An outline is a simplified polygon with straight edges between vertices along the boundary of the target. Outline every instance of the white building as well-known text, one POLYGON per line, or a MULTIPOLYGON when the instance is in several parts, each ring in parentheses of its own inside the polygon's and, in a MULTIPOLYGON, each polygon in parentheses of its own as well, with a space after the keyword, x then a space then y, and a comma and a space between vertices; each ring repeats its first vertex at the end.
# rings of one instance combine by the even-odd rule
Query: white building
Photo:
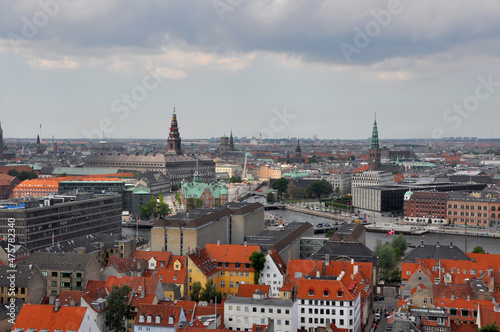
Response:
POLYGON ((254 324, 263 325, 269 324, 270 319, 274 319, 274 327, 276 332, 293 332, 297 331, 297 316, 298 310, 296 301, 284 299, 275 299, 267 298, 265 294, 261 292, 256 292, 252 298, 230 296, 224 303, 224 323, 225 327, 231 330, 246 331, 251 331, 254 324))
POLYGON ((327 180, 332 185, 334 192, 337 187, 338 187, 340 191, 340 193, 348 193, 351 191, 352 179, 352 175, 349 173, 332 173, 330 174, 324 175, 320 178, 327 180))
POLYGON ((283 285, 284 276, 286 272, 286 266, 284 262, 276 249, 272 252, 268 252, 266 256, 266 261, 263 269, 260 275, 259 282, 261 284, 270 286, 270 297, 279 297, 279 293, 280 289, 283 285))
POLYGON ((341 274, 338 278, 340 280, 326 279, 302 279, 298 280, 297 302, 298 302, 299 317, 298 326, 302 329, 315 329, 319 327, 327 327, 333 322, 337 328, 346 329, 350 332, 361 332, 361 289, 350 289, 352 286, 360 288, 360 286, 355 286, 356 282, 350 282, 347 288, 342 281, 342 277, 349 278, 341 274))
POLYGON ((369 186, 388 185, 394 185, 394 178, 393 174, 389 172, 379 171, 367 171, 362 173, 352 174, 352 188, 357 187, 369 186))

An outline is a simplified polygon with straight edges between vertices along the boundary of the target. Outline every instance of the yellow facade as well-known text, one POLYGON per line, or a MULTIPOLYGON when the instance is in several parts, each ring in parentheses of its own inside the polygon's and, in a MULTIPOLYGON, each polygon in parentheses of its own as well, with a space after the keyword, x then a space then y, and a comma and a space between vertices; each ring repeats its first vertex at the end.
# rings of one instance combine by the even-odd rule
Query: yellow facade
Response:
POLYGON ((222 293, 222 296, 237 295, 238 291, 239 284, 254 284, 254 272, 249 270, 251 268, 245 269, 220 268, 218 276, 214 281, 217 285, 217 290, 222 293))
POLYGON ((218 282, 217 277, 218 279, 218 271, 207 277, 197 266, 191 259, 188 255, 188 266, 187 279, 188 279, 187 286, 188 288, 187 293, 189 296, 192 289, 192 285, 196 282, 200 282, 200 283, 203 288, 208 281, 213 281, 214 284, 218 282))

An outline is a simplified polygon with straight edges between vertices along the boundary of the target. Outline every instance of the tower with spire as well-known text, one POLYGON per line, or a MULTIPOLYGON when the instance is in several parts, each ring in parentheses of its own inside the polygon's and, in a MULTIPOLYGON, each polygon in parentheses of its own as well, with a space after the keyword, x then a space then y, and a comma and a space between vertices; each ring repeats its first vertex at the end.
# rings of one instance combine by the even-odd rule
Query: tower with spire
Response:
POLYGON ((379 168, 380 164, 380 151, 378 133, 377 123, 376 118, 376 113, 375 116, 372 133, 371 144, 369 151, 369 163, 372 170, 376 170, 379 168))
POLYGON ((233 136, 232 129, 231 129, 229 141, 229 151, 235 151, 233 136))
POLYGON ((181 155, 182 153, 181 145, 181 141, 178 124, 175 110, 175 106, 174 106, 169 135, 167 142, 167 152, 168 154, 172 154, 181 155))
POLYGON ((299 159, 302 157, 301 154, 300 139, 297 139, 297 146, 295 150, 295 157, 299 159))
POLYGON ((40 135, 37 135, 36 150, 36 154, 42 154, 41 144, 40 135))
POLYGON ((3 151, 4 147, 3 138, 3 130, 1 126, 1 121, 0 124, 0 160, 3 160, 3 151))

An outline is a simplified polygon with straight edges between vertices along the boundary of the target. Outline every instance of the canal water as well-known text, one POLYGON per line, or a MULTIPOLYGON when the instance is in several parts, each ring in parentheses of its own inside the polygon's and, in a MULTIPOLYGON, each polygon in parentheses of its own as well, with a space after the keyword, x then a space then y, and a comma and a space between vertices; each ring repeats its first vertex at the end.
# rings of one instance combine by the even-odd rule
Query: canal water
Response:
MULTIPOLYGON (((407 242, 419 245, 423 240, 425 244, 431 244, 435 245, 437 241, 441 245, 449 245, 452 241, 454 246, 456 246, 465 251, 465 242, 467 239, 467 252, 471 252, 475 246, 482 246, 486 252, 489 252, 493 254, 500 254, 500 238, 469 236, 459 235, 429 233, 421 236, 411 235, 405 235, 407 242)), ((332 220, 326 218, 314 216, 298 212, 287 210, 271 210, 266 212, 273 215, 278 216, 286 222, 290 222, 294 221, 301 222, 309 222, 314 225, 319 223, 332 222, 332 220)), ((383 233, 366 232, 366 246, 373 251, 378 239, 384 242, 389 241, 394 237, 392 236, 387 236, 383 233)))

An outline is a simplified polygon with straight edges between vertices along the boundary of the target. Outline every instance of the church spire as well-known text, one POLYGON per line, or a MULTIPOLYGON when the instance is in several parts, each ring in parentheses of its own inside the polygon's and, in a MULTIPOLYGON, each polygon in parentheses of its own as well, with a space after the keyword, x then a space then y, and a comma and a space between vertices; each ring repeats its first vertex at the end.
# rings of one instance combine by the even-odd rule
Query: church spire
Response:
POLYGON ((169 130, 169 135, 167 145, 167 153, 180 155, 181 153, 182 155, 181 145, 181 141, 178 124, 176 114, 175 107, 174 105, 173 112, 171 122, 171 126, 169 130))
POLYGON ((376 112, 373 126, 372 135, 371 145, 371 149, 379 149, 379 144, 378 131, 376 117, 376 112))
POLYGON ((233 136, 232 129, 231 129, 229 141, 229 149, 230 151, 234 151, 235 150, 234 145, 234 141, 233 136))
POLYGON ((301 158, 301 153, 300 140, 298 137, 297 142, 297 146, 295 152, 295 157, 297 158, 301 158))

